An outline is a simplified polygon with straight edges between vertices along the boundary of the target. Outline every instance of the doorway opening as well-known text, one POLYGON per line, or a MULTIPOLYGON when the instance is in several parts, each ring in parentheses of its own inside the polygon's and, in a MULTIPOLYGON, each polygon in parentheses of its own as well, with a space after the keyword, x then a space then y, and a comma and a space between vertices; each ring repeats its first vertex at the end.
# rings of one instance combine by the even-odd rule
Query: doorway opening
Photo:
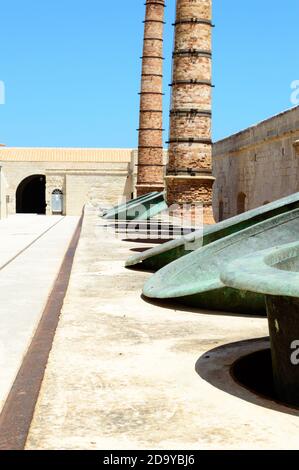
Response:
POLYGON ((16 213, 22 213, 45 214, 46 212, 46 199, 45 201, 46 180, 45 175, 39 175, 32 175, 24 179, 19 185, 16 192, 16 213))

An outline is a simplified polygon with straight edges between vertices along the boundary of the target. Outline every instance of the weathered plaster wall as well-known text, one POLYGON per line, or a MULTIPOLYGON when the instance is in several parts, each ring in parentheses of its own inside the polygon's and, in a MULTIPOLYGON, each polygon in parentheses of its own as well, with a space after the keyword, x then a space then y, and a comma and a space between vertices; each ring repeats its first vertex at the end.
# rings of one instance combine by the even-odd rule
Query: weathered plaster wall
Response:
POLYGON ((242 192, 245 196, 244 210, 251 209, 293 193, 299 191, 299 147, 297 142, 299 138, 299 106, 260 123, 214 144, 213 151, 213 173, 216 178, 214 189, 213 206, 215 219, 219 221, 219 207, 221 213, 221 201, 223 205, 223 217, 227 218, 236 215, 238 211, 238 196, 242 198, 242 192))
POLYGON ((123 197, 130 198, 134 190, 134 158, 132 150, 129 155, 117 161, 49 161, 30 161, 24 161, 20 158, 1 158, 0 152, 0 164, 2 168, 1 187, 1 217, 6 217, 6 207, 8 214, 15 214, 16 204, 16 191, 20 183, 27 177, 32 175, 41 174, 46 176, 46 191, 47 213, 51 215, 51 196, 54 189, 60 189, 64 195, 64 213, 68 215, 79 215, 85 203, 90 202, 106 207, 117 203, 119 199, 123 197))

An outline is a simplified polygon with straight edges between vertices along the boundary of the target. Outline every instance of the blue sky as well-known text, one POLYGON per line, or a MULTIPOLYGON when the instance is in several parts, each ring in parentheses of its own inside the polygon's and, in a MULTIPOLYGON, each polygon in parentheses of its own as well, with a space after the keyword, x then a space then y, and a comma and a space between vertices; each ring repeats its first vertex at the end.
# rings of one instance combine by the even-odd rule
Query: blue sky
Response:
MULTIPOLYGON (((10 146, 72 146, 101 147, 135 147, 137 143, 139 92, 143 28, 144 0, 115 0, 111 2, 100 0, 44 0, 9 0, 1 3, 0 54, 0 80, 4 81, 6 90, 6 104, 0 106, 0 141, 10 146)), ((213 139, 217 140, 290 107, 291 82, 299 79, 298 23, 299 13, 299 0, 252 0, 248 2, 237 0, 214 0, 214 37, 213 41, 214 63, 213 81, 215 85, 213 105, 213 139)), ((168 129, 171 58, 175 1, 167 0, 165 39, 165 128, 168 129)))

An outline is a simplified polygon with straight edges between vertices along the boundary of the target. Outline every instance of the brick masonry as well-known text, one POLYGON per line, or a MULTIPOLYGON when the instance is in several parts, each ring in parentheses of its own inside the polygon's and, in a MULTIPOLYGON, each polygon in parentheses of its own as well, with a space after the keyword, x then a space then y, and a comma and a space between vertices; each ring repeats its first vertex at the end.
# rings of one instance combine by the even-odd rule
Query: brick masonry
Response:
POLYGON ((161 191, 164 189, 163 142, 163 126, 162 111, 163 97, 162 93, 163 67, 163 41, 164 19, 164 0, 147 0, 144 27, 144 37, 142 63, 142 72, 140 100, 139 140, 138 145, 138 165, 136 190, 138 196, 156 190, 161 191))
POLYGON ((175 44, 173 56, 172 105, 170 116, 169 157, 166 181, 168 204, 199 203, 203 205, 204 224, 213 223, 212 208, 212 189, 214 181, 212 174, 211 110, 212 94, 211 76, 212 72, 211 41, 212 23, 211 25, 212 5, 211 0, 177 0, 175 31, 175 44))

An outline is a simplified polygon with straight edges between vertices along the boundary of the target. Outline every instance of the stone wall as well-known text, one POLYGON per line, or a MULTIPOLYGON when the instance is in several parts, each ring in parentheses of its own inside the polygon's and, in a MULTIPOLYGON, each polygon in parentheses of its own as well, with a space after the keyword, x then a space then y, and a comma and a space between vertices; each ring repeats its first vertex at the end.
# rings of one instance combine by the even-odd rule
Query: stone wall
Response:
POLYGON ((214 187, 213 206, 215 219, 218 220, 223 212, 223 218, 231 217, 242 211, 251 209, 293 193, 299 191, 299 147, 298 143, 299 137, 299 106, 273 117, 214 144, 213 149, 213 173, 216 178, 214 187))
POLYGON ((101 161, 97 162, 71 161, 37 161, 23 161, 18 156, 14 159, 3 155, 2 160, 0 152, 1 180, 1 197, 0 212, 1 218, 16 212, 16 192, 19 185, 24 179, 32 175, 46 175, 46 191, 47 215, 52 213, 51 203, 52 193, 55 188, 62 191, 64 199, 64 213, 68 215, 79 215, 85 203, 90 203, 104 207, 115 205, 122 198, 130 199, 134 190, 134 154, 132 150, 122 161, 101 161))

